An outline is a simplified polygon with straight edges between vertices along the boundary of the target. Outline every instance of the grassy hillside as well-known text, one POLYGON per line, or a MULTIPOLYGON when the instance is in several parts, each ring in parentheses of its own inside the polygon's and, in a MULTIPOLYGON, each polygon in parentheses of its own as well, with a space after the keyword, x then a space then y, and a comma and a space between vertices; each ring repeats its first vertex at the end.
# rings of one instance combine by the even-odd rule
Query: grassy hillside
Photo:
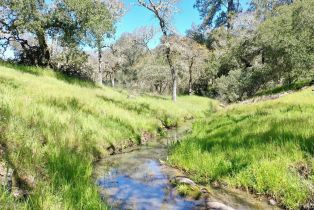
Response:
POLYGON ((109 146, 121 147, 141 142, 143 133, 150 133, 156 135, 164 126, 169 127, 182 123, 184 120, 199 116, 210 109, 211 100, 198 97, 180 97, 175 105, 168 98, 147 96, 130 96, 124 91, 118 91, 108 88, 100 88, 90 83, 70 78, 47 69, 11 65, 2 63, 0 68, 0 163, 4 163, 14 169, 14 176, 19 184, 23 189, 27 189, 30 194, 26 199, 18 202, 10 195, 0 188, 0 206, 10 209, 14 207, 20 208, 43 209, 95 209, 106 208, 100 201, 98 193, 91 180, 92 168, 93 161, 108 154, 107 150, 109 146))
POLYGON ((236 104, 214 113, 207 118, 196 123, 193 129, 193 133, 180 143, 172 148, 172 155, 169 162, 180 167, 191 173, 200 182, 209 183, 217 180, 230 186, 237 187, 256 193, 273 197, 282 205, 291 209, 297 209, 306 204, 314 202, 314 99, 314 93, 310 88, 288 95, 278 99, 251 104, 236 104))

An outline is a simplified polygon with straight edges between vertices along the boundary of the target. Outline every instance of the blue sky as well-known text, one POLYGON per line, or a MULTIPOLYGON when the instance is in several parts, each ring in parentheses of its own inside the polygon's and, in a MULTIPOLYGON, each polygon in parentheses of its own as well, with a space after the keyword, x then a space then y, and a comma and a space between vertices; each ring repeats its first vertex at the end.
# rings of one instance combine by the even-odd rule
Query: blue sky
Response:
MULTIPOLYGON (((116 37, 119 38, 123 32, 130 32, 134 31, 138 27, 150 25, 155 25, 158 29, 158 23, 151 12, 146 9, 142 7, 136 6, 136 0, 123 0, 128 11, 124 17, 120 21, 117 25, 117 32, 116 37)), ((173 21, 177 32, 183 36, 187 30, 190 29, 193 23, 197 24, 202 23, 198 11, 193 6, 196 0, 181 0, 178 5, 179 11, 175 16, 173 21)), ((240 0, 242 8, 247 9, 249 0, 240 0)), ((157 35, 156 38, 150 43, 150 47, 153 47, 157 45, 159 41, 159 37, 157 35)))
MULTIPOLYGON (((144 8, 136 5, 134 0, 124 0, 125 5, 128 10, 125 16, 118 22, 117 27, 117 32, 116 36, 119 37, 124 32, 132 32, 137 28, 143 26, 154 25, 158 29, 158 23, 151 12, 144 8)), ((180 12, 175 15, 174 20, 174 24, 176 31, 180 34, 184 35, 187 29, 191 28, 192 23, 199 24, 201 21, 199 14, 197 10, 193 8, 194 0, 182 0, 178 5, 180 12)), ((158 35, 153 41, 152 46, 158 45, 158 35)))

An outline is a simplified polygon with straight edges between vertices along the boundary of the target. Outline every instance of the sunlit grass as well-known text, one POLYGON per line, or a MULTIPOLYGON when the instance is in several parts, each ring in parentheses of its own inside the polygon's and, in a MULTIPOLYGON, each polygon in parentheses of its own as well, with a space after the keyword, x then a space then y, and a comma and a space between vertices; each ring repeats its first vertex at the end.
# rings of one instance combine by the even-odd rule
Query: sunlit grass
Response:
POLYGON ((172 154, 169 160, 171 164, 181 167, 194 175, 197 180, 208 184, 213 181, 218 180, 240 188, 274 197, 286 208, 297 209, 314 198, 313 185, 314 165, 314 94, 310 88, 278 99, 246 105, 240 104, 232 105, 225 109, 211 115, 195 124, 193 129, 193 133, 172 148, 172 154))
POLYGON ((118 91, 108 88, 95 86, 91 83, 68 77, 48 69, 20 66, 9 64, 1 64, 0 71, 0 143, 6 150, 6 160, 16 172, 17 176, 27 180, 34 180, 33 186, 29 186, 31 194, 24 202, 17 202, 9 195, 1 193, 0 204, 13 205, 21 203, 20 208, 41 209, 102 209, 106 208, 102 203, 96 188, 91 179, 93 161, 108 154, 107 147, 111 145, 122 146, 134 141, 134 144, 140 143, 142 134, 147 131, 155 135, 165 126, 170 127, 179 124, 193 117, 201 116, 213 106, 211 100, 198 97, 180 97, 175 105, 169 98, 155 98, 151 96, 144 96, 130 97, 127 91, 118 91))

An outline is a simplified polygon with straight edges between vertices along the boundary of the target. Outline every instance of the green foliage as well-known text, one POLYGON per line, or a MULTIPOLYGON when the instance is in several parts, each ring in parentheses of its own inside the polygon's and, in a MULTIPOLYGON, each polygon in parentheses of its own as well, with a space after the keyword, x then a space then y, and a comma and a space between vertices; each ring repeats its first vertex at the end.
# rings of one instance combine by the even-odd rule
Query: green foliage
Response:
POLYGON ((290 4, 294 1, 292 0, 252 0, 250 4, 251 8, 255 10, 259 18, 265 18, 271 15, 273 11, 274 11, 276 7, 281 6, 286 4, 290 4))
POLYGON ((226 24, 228 28, 231 27, 230 23, 231 17, 240 10, 240 4, 234 0, 197 0, 194 6, 195 7, 197 8, 201 15, 204 19, 204 24, 205 24, 210 27, 215 26, 213 27, 218 27, 226 24))
POLYGON ((106 37, 109 33, 113 31, 113 25, 116 20, 114 20, 118 17, 114 17, 110 12, 104 3, 100 1, 89 1, 91 2, 85 1, 80 1, 84 4, 82 5, 81 5, 76 2, 79 2, 74 0, 69 2, 71 2, 72 9, 75 8, 74 10, 78 10, 82 13, 82 17, 86 18, 86 16, 89 17, 85 23, 87 30, 86 42, 91 46, 95 48, 97 48, 97 50, 101 49, 103 46, 103 42, 106 37))
POLYGON ((69 24, 65 29, 64 37, 65 43, 69 43, 72 38, 78 39, 74 42, 81 43, 81 38, 85 39, 94 38, 99 39, 103 38, 104 34, 112 31, 113 27, 113 22, 114 20, 106 4, 100 1, 80 0, 65 0, 57 3, 57 9, 53 10, 53 15, 50 21, 61 21, 69 24))
POLYGON ((313 1, 308 0, 304 1, 297 1, 292 4, 279 7, 275 10, 274 16, 266 20, 260 27, 257 37, 257 44, 261 46, 264 50, 264 57, 266 65, 271 68, 274 76, 284 79, 286 84, 290 84, 296 80, 301 76, 308 75, 313 75, 314 53, 313 42, 314 26, 313 21, 310 21, 314 18, 313 13, 314 5, 313 1))
POLYGON ((13 46, 13 44, 18 45, 17 51, 21 50, 19 61, 29 64, 47 66, 50 62, 50 49, 48 49, 47 38, 58 39, 61 43, 62 47, 67 47, 74 48, 79 46, 85 41, 89 43, 94 47, 99 47, 95 43, 103 40, 105 34, 113 31, 113 26, 115 18, 107 6, 104 1, 80 0, 72 0, 52 1, 48 2, 41 0, 34 0, 22 1, 11 0, 7 1, 1 1, 0 6, 4 13, 1 19, 1 32, 6 36, 0 37, 1 41, 5 40, 5 45, 13 46), (28 35, 28 37, 21 37, 22 33, 28 35), (35 43, 30 43, 33 38, 35 43))
MULTIPOLYGON (((208 37, 211 42, 211 51, 207 69, 208 92, 213 96, 219 96, 223 101, 231 102, 242 100, 255 95, 259 92, 266 92, 276 87, 281 86, 288 87, 295 83, 299 84, 312 79, 314 75, 314 71, 313 67, 314 63, 313 22, 313 12, 314 6, 313 1, 308 0, 304 1, 295 1, 292 3, 288 1, 271 1, 265 0, 253 2, 255 13, 242 13, 234 19, 240 26, 227 30, 221 27, 212 31, 208 37), (245 22, 245 19, 249 19, 249 23, 245 22), (259 11, 263 8, 268 11, 259 11), (247 25, 247 29, 243 26, 247 25), (258 6, 255 4, 262 4, 258 6)), ((204 2, 213 3, 206 1, 199 1, 204 2)))
POLYGON ((81 84, 89 84, 82 82, 68 82, 65 76, 50 70, 33 67, 28 67, 6 64, 0 64, 0 144, 6 148, 6 161, 12 165, 18 176, 26 180, 34 180, 34 185, 26 181, 21 184, 31 185, 31 193, 27 200, 18 204, 9 194, 1 193, 0 200, 1 204, 5 203, 8 207, 21 204, 21 209, 25 208, 34 209, 105 209, 92 179, 93 161, 108 155, 106 148, 112 145, 116 147, 122 147, 130 143, 137 144, 141 135, 147 132, 155 135, 162 129, 161 116, 165 115, 176 124, 181 123, 192 116, 202 116, 204 111, 208 109, 211 100, 198 97, 180 97, 177 104, 172 103, 169 98, 157 98, 149 96, 139 96, 133 99, 128 98, 128 93, 123 91, 115 91, 109 88, 102 88, 81 84))
POLYGON ((243 86, 242 79, 242 73, 240 69, 236 70, 234 70, 229 72, 228 76, 222 76, 216 81, 217 83, 217 88, 219 95, 223 98, 221 99, 228 102, 232 102, 237 100, 243 96, 241 96, 242 92, 241 87, 243 86))
POLYGON ((199 188, 195 186, 193 187, 189 185, 184 184, 180 184, 176 186, 176 190, 178 191, 179 195, 189 197, 195 199, 199 199, 201 195, 201 192, 199 188))
POLYGON ((285 96, 280 99, 245 105, 231 105, 225 109, 209 115, 206 120, 201 120, 194 125, 192 134, 171 149, 170 163, 180 167, 192 174, 196 180, 205 183, 209 183, 216 180, 227 183, 231 186, 242 188, 273 197, 282 205, 291 209, 297 209, 309 202, 313 195, 312 187, 314 183, 311 177, 314 152, 313 129, 314 124, 312 114, 314 110, 313 103, 313 94, 310 88, 300 92, 285 96))

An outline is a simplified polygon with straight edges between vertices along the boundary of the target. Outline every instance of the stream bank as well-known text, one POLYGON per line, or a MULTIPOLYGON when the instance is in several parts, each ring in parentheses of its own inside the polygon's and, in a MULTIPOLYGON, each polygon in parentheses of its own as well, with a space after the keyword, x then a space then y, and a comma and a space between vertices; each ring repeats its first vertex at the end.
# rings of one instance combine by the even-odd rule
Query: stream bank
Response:
POLYGON ((223 210, 242 209, 277 209, 276 207, 268 205, 266 201, 259 201, 255 199, 249 194, 240 192, 231 192, 221 189, 215 189, 199 186, 191 180, 180 170, 167 166, 164 161, 167 160, 168 151, 168 147, 179 140, 187 131, 186 127, 178 129, 169 130, 167 137, 155 139, 129 152, 110 156, 98 162, 95 166, 95 171, 94 176, 96 183, 99 187, 102 198, 114 209, 188 209, 219 209, 223 210), (184 196, 181 188, 188 189, 190 186, 200 192, 198 196, 184 196), (179 185, 173 185, 175 180, 179 185))

